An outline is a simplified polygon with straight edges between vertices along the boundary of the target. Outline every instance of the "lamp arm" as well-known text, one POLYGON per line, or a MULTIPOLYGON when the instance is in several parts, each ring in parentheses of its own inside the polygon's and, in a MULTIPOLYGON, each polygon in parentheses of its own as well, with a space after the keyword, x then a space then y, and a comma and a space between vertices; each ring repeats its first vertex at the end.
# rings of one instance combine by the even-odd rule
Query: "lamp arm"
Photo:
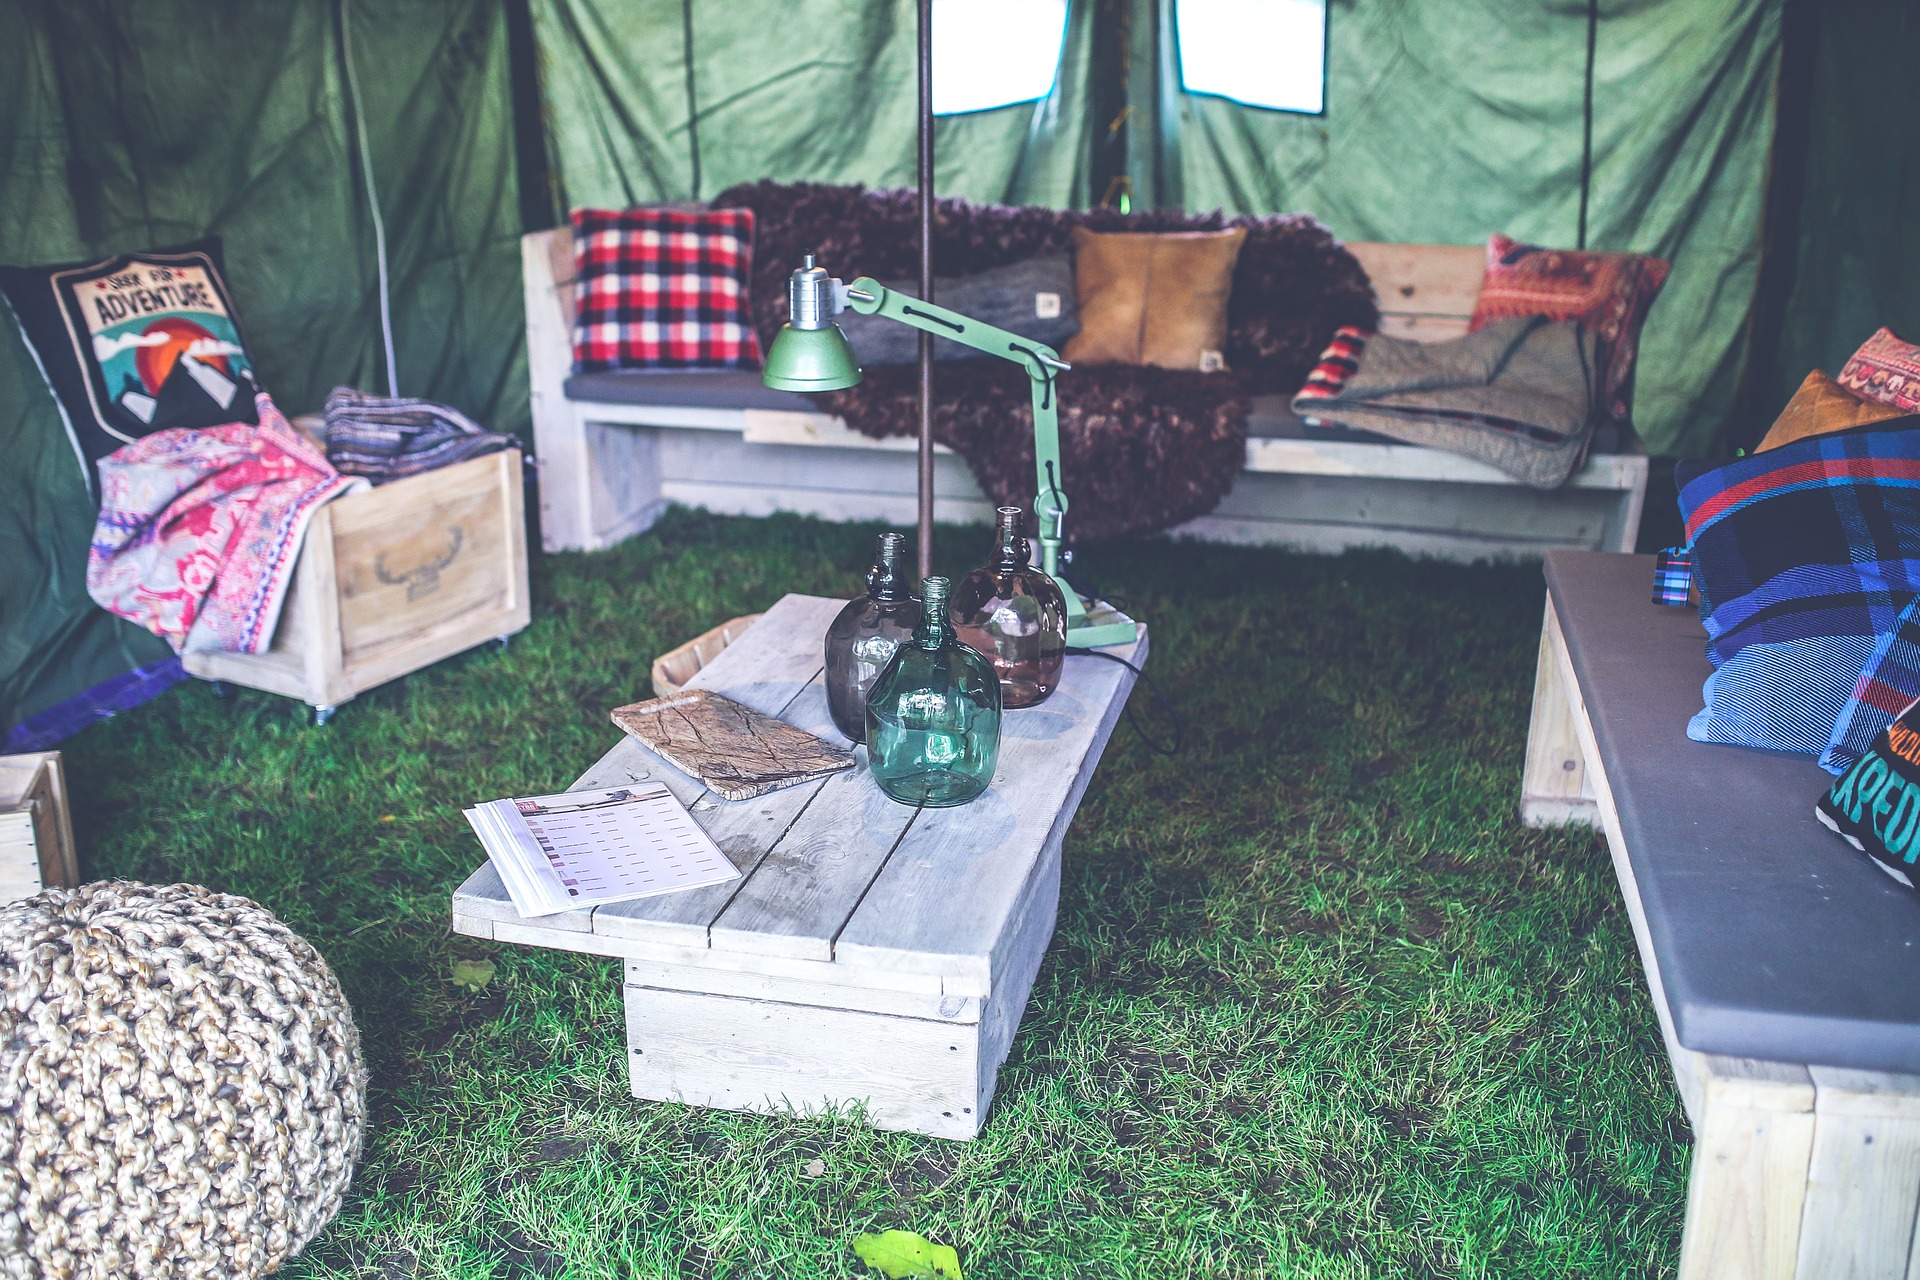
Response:
POLYGON ((1043 571, 1056 580, 1067 600, 1070 618, 1085 614, 1077 595, 1058 572, 1067 502, 1062 484, 1055 374, 1072 368, 1051 347, 886 287, 867 277, 860 277, 844 288, 845 306, 859 314, 884 316, 915 328, 1021 365, 1030 377, 1035 444, 1036 496, 1033 504, 1043 571))

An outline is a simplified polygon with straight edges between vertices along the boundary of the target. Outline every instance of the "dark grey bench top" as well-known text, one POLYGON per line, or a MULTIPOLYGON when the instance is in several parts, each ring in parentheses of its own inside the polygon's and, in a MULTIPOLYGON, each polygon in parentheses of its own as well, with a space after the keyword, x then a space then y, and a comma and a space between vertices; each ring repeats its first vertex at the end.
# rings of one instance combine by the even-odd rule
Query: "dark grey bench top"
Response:
POLYGON ((1545 573, 1613 796, 1678 1040, 1693 1051, 1868 1070, 1920 1072, 1920 900, 1815 821, 1812 807, 1831 780, 1810 757, 1696 743, 1684 736, 1710 670, 1697 613, 1650 603, 1652 557, 1549 550, 1545 573))
POLYGON ((817 399, 806 394, 774 390, 763 385, 759 371, 740 369, 659 370, 655 369, 597 372, 571 375, 564 384, 565 395, 572 401, 724 409, 766 409, 816 413, 821 411, 817 399))

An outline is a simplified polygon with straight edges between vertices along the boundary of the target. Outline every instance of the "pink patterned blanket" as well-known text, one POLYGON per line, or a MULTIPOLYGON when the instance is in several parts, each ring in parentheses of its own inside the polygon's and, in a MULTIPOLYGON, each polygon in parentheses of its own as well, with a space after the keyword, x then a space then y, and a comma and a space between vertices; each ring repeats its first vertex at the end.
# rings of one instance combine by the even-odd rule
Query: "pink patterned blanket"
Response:
POLYGON ((142 625, 168 641, 177 652, 219 650, 260 654, 270 645, 309 519, 321 504, 344 492, 367 487, 365 481, 341 475, 280 413, 265 393, 257 395, 259 426, 236 423, 202 429, 169 429, 139 439, 99 461, 103 504, 90 547, 87 577, 89 595, 104 609, 142 625))

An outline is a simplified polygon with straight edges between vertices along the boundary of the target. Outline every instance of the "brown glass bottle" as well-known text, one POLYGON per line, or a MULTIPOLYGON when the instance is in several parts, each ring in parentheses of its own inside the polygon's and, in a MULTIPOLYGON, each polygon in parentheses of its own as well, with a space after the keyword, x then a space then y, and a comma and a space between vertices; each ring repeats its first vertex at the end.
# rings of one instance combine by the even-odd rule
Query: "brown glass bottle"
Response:
POLYGON ((999 507, 996 548, 989 563, 971 572, 955 587, 950 608, 958 639, 990 660, 1000 684, 1005 708, 1031 707, 1045 699, 1058 684, 1064 662, 1066 643, 1066 603, 1059 587, 1048 575, 1030 565, 1030 549, 1022 530, 1022 510, 1017 507, 999 507))

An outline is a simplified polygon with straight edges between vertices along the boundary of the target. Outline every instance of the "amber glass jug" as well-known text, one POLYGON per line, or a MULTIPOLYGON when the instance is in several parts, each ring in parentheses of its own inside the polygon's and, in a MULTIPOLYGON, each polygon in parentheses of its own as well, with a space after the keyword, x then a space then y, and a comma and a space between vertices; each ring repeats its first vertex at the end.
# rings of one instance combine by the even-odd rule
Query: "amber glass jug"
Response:
POLYGON ((952 614, 957 638, 989 660, 1000 683, 1003 705, 1009 709, 1035 705, 1049 696, 1060 680, 1066 649, 1066 601, 1053 579, 1030 564, 1030 548, 1022 528, 1022 508, 999 507, 994 553, 988 563, 966 575, 953 591, 952 614))

